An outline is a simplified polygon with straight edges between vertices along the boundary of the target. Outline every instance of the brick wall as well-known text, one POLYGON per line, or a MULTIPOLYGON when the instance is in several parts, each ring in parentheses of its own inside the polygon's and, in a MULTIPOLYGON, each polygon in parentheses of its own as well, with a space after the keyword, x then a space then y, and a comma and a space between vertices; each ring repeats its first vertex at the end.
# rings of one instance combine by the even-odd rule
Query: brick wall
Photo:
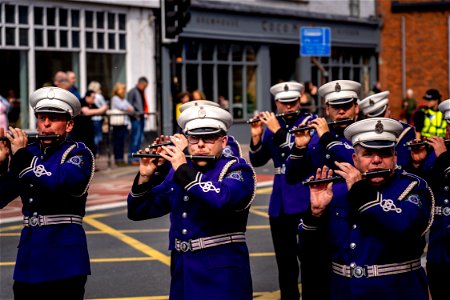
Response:
MULTIPOLYGON (((405 56, 406 68, 406 88, 413 88, 418 104, 423 103, 422 98, 428 88, 437 88, 443 96, 443 100, 449 98, 448 91, 449 87, 448 76, 448 19, 449 11, 421 12, 407 12, 391 13, 391 0, 377 0, 377 11, 383 22, 380 38, 379 75, 383 90, 389 90, 391 109, 394 118, 399 118, 401 111, 402 89, 402 16, 405 20, 406 52, 405 56)), ((397 2, 430 2, 417 0, 401 0, 397 2)))

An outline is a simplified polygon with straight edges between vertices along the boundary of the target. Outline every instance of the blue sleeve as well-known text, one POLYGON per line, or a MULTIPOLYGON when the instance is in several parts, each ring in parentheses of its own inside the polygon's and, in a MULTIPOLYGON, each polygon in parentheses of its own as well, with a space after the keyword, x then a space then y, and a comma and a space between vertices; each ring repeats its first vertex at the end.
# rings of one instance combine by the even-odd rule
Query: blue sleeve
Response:
POLYGON ((269 144, 271 142, 268 137, 267 128, 262 135, 262 139, 260 143, 256 145, 254 145, 250 141, 250 146, 249 157, 251 164, 256 167, 262 166, 266 164, 272 157, 269 144))

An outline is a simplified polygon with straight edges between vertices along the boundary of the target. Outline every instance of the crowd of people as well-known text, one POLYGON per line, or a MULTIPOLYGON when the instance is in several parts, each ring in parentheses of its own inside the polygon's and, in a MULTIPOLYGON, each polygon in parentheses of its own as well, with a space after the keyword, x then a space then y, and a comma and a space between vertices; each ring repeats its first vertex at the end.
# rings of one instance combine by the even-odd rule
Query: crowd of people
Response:
MULTIPOLYGON (((320 86, 316 94, 325 102, 324 116, 305 110, 311 107, 312 95, 304 97, 305 93, 316 93, 314 88, 294 81, 280 82, 270 88, 277 113, 263 110, 250 122, 249 161, 244 159, 239 142, 227 132, 233 122, 232 114, 217 103, 202 98, 190 102, 190 94, 182 93, 177 111, 178 132, 170 136, 159 135, 152 145, 142 150, 143 121, 147 109, 145 95, 148 79, 141 77, 134 88, 127 93, 124 83, 115 84, 110 105, 122 119, 113 124, 115 159, 125 164, 123 143, 126 128, 131 127, 130 151, 140 154, 127 160, 139 167, 126 201, 129 220, 140 221, 170 214, 169 247, 171 251, 171 270, 170 299, 238 299, 249 300, 253 298, 249 253, 245 238, 249 210, 256 193, 256 176, 253 168, 273 162, 274 176, 268 211, 282 300, 301 299, 447 299, 446 280, 450 274, 450 222, 449 187, 450 159, 447 145, 450 134, 450 100, 441 101, 442 95, 435 89, 429 89, 423 97, 428 102, 409 115, 414 125, 391 118, 389 91, 376 90, 360 100, 361 84, 350 80, 335 80, 320 86), (427 244, 425 269, 420 262, 427 244), (301 294, 298 287, 300 273, 302 286, 301 294)), ((9 127, 5 134, 8 141, 0 141, 0 209, 20 195, 23 205, 24 223, 14 275, 14 292, 16 299, 40 298, 63 299, 83 299, 85 284, 90 271, 85 235, 82 224, 89 185, 95 170, 95 132, 91 116, 104 114, 111 107, 95 103, 97 93, 92 86, 81 101, 60 74, 54 78, 62 86, 44 87, 31 94, 30 102, 37 119, 38 142, 29 143, 27 134, 19 128, 9 127), (76 126, 92 132, 88 140, 77 140, 76 126), (48 246, 73 241, 60 252, 48 246)), ((413 94, 408 94, 403 108, 411 107, 413 94)))

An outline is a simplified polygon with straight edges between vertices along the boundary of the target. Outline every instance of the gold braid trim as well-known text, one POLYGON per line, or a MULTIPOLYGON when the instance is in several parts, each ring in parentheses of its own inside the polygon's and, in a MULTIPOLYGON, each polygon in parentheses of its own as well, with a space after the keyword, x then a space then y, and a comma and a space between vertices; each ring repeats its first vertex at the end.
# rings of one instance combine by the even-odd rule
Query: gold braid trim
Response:
MULTIPOLYGON (((95 158, 93 154, 89 148, 87 146, 86 148, 90 154, 92 159, 92 163, 91 174, 87 185, 84 191, 79 195, 74 195, 72 196, 79 197, 85 194, 89 188, 91 182, 94 176, 95 172, 95 158)), ((67 157, 72 150, 79 145, 75 142, 75 144, 69 147, 63 154, 60 164, 62 164, 66 161, 67 157)))
MULTIPOLYGON (((254 169, 249 163, 248 165, 251 169, 253 174, 252 175, 254 182, 254 187, 251 199, 248 204, 248 205, 244 207, 245 208, 238 210, 234 210, 237 212, 239 212, 245 210, 250 207, 252 203, 255 198, 256 194, 256 183, 257 185, 256 178, 256 174, 254 169)), ((221 182, 228 171, 228 170, 232 164, 233 164, 237 161, 234 159, 230 161, 226 163, 226 164, 223 168, 219 176, 219 177, 218 181, 221 182)))
POLYGON ((413 183, 412 181, 399 197, 398 200, 402 201, 411 191, 417 184, 418 183, 417 181, 413 181, 413 183))
POLYGON ((427 189, 429 190, 431 197, 431 209, 430 218, 428 224, 428 225, 424 231, 421 235, 422 236, 424 236, 430 229, 434 220, 435 204, 435 200, 434 195, 430 187, 428 185, 427 189))

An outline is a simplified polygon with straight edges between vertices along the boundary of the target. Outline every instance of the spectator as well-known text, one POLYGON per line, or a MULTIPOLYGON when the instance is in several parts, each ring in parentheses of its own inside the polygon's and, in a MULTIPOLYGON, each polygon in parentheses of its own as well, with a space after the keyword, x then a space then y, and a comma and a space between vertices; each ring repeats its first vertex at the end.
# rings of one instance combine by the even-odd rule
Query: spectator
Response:
POLYGON ((130 90, 127 95, 127 99, 134 109, 135 115, 130 117, 131 123, 131 135, 130 140, 128 162, 132 165, 139 165, 139 159, 132 158, 132 153, 137 152, 140 148, 143 141, 145 120, 148 109, 147 103, 145 95, 145 90, 148 85, 148 79, 145 77, 140 77, 135 87, 130 90))
POLYGON ((85 95, 85 96, 81 101, 81 114, 74 118, 74 128, 71 134, 71 138, 76 141, 83 142, 91 151, 95 156, 97 152, 97 148, 94 141, 94 127, 92 117, 93 115, 105 113, 107 107, 103 106, 103 107, 98 108, 95 103, 95 92, 91 90, 88 90, 85 95))
POLYGON ((368 94, 369 95, 376 94, 382 92, 382 89, 381 84, 378 80, 374 85, 372 89, 368 94))
POLYGON ((427 101, 426 105, 420 106, 413 116, 413 124, 416 128, 416 138, 421 139, 424 137, 433 137, 431 136, 445 137, 446 129, 447 124, 443 116, 442 112, 439 111, 438 106, 441 100, 441 95, 437 89, 429 89, 424 96, 423 99, 427 101))
POLYGON ((188 102, 191 101, 191 95, 189 92, 185 91, 183 92, 181 92, 177 95, 178 101, 175 108, 175 131, 176 133, 180 133, 182 132, 182 128, 180 127, 179 126, 177 122, 178 118, 181 113, 180 108, 183 104, 188 102))
POLYGON ((411 123, 411 118, 413 114, 417 107, 417 102, 415 98, 414 97, 414 93, 412 89, 408 89, 406 93, 406 97, 403 100, 402 104, 403 114, 407 123, 411 123))
MULTIPOLYGON (((124 148, 125 140, 127 136, 128 132, 128 126, 130 122, 128 115, 123 115, 121 116, 117 116, 119 121, 118 122, 110 122, 112 127, 113 145, 115 162, 117 166, 125 166, 124 155, 124 148)), ((119 82, 115 84, 113 89, 111 101, 111 108, 117 112, 120 112, 124 114, 131 113, 135 110, 133 107, 125 98, 126 91, 126 87, 124 83, 119 82)), ((114 116, 110 116, 110 120, 113 121, 114 116)))
POLYGON ((218 100, 220 107, 221 107, 226 110, 229 110, 229 100, 222 95, 219 96, 219 102, 218 100))
MULTIPOLYGON (((101 143, 103 140, 103 133, 102 128, 104 120, 103 116, 97 115, 92 117, 94 129, 94 143, 97 149, 97 154, 101 154, 101 143)), ((88 86, 88 90, 93 90, 95 93, 95 105, 99 108, 103 108, 105 112, 108 108, 108 107, 104 97, 103 97, 100 83, 96 81, 91 81, 88 86)))
POLYGON ((10 105, 11 106, 8 114, 8 118, 10 126, 15 127, 21 127, 20 124, 20 119, 19 121, 21 106, 20 99, 17 98, 13 89, 9 89, 7 96, 7 99, 10 105))
POLYGON ((192 100, 206 100, 206 96, 205 95, 201 90, 197 89, 192 92, 192 100))
POLYGON ((0 95, 0 128, 2 128, 6 131, 7 130, 9 125, 8 118, 8 113, 10 109, 10 104, 7 99, 6 99, 0 95))
POLYGON ((68 81, 69 81, 70 86, 69 91, 74 94, 77 98, 81 100, 81 96, 79 90, 76 86, 76 74, 72 71, 67 71, 66 73, 68 81))
POLYGON ((300 108, 302 112, 311 113, 315 113, 316 111, 316 105, 315 100, 312 95, 312 88, 313 86, 311 82, 305 82, 305 88, 303 94, 301 95, 300 102, 301 105, 300 108))
POLYGON ((57 71, 54 76, 53 82, 54 86, 67 90, 71 89, 70 88, 70 84, 66 73, 62 71, 57 71))

